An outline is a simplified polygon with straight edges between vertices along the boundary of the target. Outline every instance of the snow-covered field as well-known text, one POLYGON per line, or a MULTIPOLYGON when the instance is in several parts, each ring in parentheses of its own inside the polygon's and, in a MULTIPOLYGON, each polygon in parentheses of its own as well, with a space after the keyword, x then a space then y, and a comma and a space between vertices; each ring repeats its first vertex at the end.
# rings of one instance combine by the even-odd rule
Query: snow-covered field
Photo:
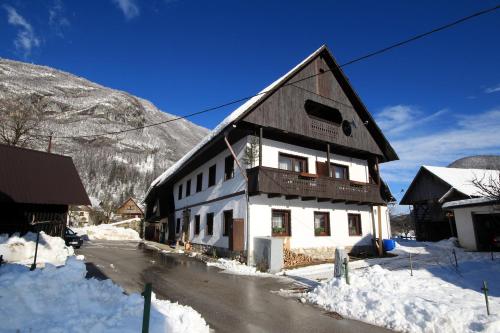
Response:
POLYGON ((135 240, 139 241, 141 239, 136 231, 132 229, 119 227, 113 225, 107 224, 96 225, 79 228, 71 228, 79 235, 87 235, 90 240, 135 240))
POLYGON ((453 239, 436 243, 430 243, 410 241, 404 242, 393 251, 399 257, 353 261, 350 266, 350 286, 343 279, 333 278, 333 264, 329 264, 287 271, 286 275, 316 287, 305 298, 329 311, 334 311, 344 316, 364 321, 399 331, 412 332, 500 332, 500 255, 496 254, 496 260, 492 261, 490 253, 467 252, 453 245, 453 239), (487 316, 484 295, 481 290, 483 280, 488 281, 491 316, 487 316), (411 252, 413 261, 413 276, 410 275, 409 258, 411 252), (455 267, 452 249, 456 251, 459 268, 455 267), (317 283, 320 279, 327 279, 325 283, 317 283))
MULTIPOLYGON (((139 294, 126 295, 121 287, 108 280, 85 279, 86 269, 84 262, 70 255, 66 261, 56 254, 62 249, 57 239, 44 234, 44 240, 55 247, 46 246, 46 258, 57 258, 60 267, 47 263, 44 268, 31 271, 25 266, 18 263, 8 263, 0 266, 0 332, 137 332, 141 330, 144 301, 139 294)), ((150 328, 150 332, 209 332, 209 328, 201 315, 190 307, 157 299, 153 295, 150 328)), ((23 243, 29 244, 32 240, 16 237, 9 239, 2 237, 1 245, 23 243)), ((20 263, 24 263, 28 250, 27 245, 23 251, 20 263)), ((2 246, 2 250, 13 259, 12 250, 2 246)))
MULTIPOLYGON (((29 232, 20 238, 18 233, 9 238, 7 234, 0 235, 0 255, 2 255, 4 260, 8 262, 15 262, 21 264, 30 265, 33 263, 36 244, 36 233, 29 232)), ((72 247, 67 247, 63 239, 46 235, 44 232, 40 232, 39 244, 37 256, 37 265, 43 266, 46 262, 57 266, 64 265, 68 256, 74 255, 74 251, 72 247)))

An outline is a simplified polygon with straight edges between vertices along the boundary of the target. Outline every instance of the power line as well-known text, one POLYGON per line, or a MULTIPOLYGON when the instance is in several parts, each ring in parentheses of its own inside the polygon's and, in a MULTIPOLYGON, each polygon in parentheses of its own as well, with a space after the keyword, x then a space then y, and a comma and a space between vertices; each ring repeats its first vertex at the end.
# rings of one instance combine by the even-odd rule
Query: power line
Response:
MULTIPOLYGON (((351 60, 338 66, 340 68, 348 66, 361 61, 381 54, 396 48, 423 38, 435 33, 442 31, 477 17, 481 16, 499 9, 500 8, 500 4, 493 7, 479 11, 454 21, 428 31, 390 45, 367 54, 351 60)), ((274 88, 267 91, 263 91, 253 95, 241 98, 216 106, 205 109, 185 115, 176 117, 171 119, 159 122, 137 127, 121 130, 94 134, 70 136, 52 136, 52 138, 96 138, 102 136, 119 134, 142 129, 160 125, 183 119, 186 119, 198 115, 209 112, 253 98, 258 96, 263 95, 275 90, 274 88)), ((281 87, 292 85, 297 88, 303 89, 309 92, 312 92, 295 84, 306 80, 333 71, 330 69, 310 75, 298 80, 284 84, 281 87)), ((330 100, 342 104, 344 103, 329 98, 330 100)))

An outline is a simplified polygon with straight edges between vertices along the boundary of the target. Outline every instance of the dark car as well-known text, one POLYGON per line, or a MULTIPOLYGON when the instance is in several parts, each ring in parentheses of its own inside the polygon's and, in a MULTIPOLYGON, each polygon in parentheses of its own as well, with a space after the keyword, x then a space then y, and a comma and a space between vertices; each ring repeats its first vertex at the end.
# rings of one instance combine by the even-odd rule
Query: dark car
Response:
POLYGON ((81 236, 77 235, 74 231, 69 228, 66 228, 65 230, 64 239, 67 246, 72 246, 76 248, 81 248, 79 247, 83 244, 83 240, 81 236))

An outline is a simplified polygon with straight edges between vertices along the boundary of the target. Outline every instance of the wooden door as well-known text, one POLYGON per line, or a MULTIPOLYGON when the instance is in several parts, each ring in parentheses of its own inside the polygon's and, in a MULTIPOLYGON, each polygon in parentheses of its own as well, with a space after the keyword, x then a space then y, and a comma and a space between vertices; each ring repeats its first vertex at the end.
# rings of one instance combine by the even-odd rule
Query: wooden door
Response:
POLYGON ((320 176, 324 176, 327 177, 329 176, 328 169, 328 164, 325 162, 316 162, 316 174, 320 176))
POLYGON ((244 249, 244 232, 245 234, 244 225, 244 219, 236 218, 237 219, 232 219, 232 223, 230 223, 231 227, 230 228, 229 242, 230 250, 233 251, 243 251, 244 249))

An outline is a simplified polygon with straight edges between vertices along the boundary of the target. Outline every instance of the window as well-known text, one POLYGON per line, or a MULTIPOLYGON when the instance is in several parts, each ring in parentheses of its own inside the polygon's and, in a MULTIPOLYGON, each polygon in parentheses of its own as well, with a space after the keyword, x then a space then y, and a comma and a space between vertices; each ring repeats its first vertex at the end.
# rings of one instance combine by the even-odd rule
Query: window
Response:
POLYGON ((231 155, 225 158, 225 167, 224 180, 226 180, 230 179, 234 177, 234 161, 232 156, 231 155))
POLYGON ((196 192, 198 192, 202 191, 203 174, 204 173, 201 173, 197 175, 196 186, 196 192))
POLYGON ((233 212, 232 210, 228 210, 223 212, 223 236, 229 236, 230 230, 231 225, 233 217, 233 212))
POLYGON ((330 236, 330 228, 329 213, 327 212, 314 212, 314 226, 315 236, 330 236))
POLYGON ((195 215, 195 226, 194 231, 195 235, 199 235, 200 233, 200 215, 195 215))
POLYGON ((214 214, 212 213, 207 213, 206 217, 207 225, 207 235, 213 235, 213 224, 214 214))
POLYGON ((348 180, 349 178, 349 171, 348 167, 343 165, 337 164, 331 164, 330 171, 330 177, 333 177, 337 179, 341 179, 348 180))
POLYGON ((348 214, 348 222, 349 236, 358 236, 362 235, 361 224, 361 218, 360 214, 348 214))
POLYGON ((182 184, 180 184, 178 190, 178 200, 181 200, 182 199, 182 195, 183 189, 182 184))
POLYGON ((280 153, 279 156, 279 169, 287 170, 291 171, 300 172, 307 172, 307 158, 305 158, 297 156, 284 154, 280 153))
POLYGON ((216 173, 216 165, 214 165, 209 168, 208 186, 209 187, 215 185, 216 173))
POLYGON ((309 117, 322 121, 323 121, 340 126, 343 119, 341 114, 339 110, 323 104, 315 102, 311 100, 306 100, 304 107, 309 117))
POLYGON ((290 210, 272 210, 272 236, 291 236, 290 215, 290 210))
POLYGON ((177 218, 176 223, 176 234, 178 234, 180 232, 181 220, 180 218, 177 218))
POLYGON ((189 179, 186 184, 186 197, 190 196, 191 192, 191 179, 189 179))

